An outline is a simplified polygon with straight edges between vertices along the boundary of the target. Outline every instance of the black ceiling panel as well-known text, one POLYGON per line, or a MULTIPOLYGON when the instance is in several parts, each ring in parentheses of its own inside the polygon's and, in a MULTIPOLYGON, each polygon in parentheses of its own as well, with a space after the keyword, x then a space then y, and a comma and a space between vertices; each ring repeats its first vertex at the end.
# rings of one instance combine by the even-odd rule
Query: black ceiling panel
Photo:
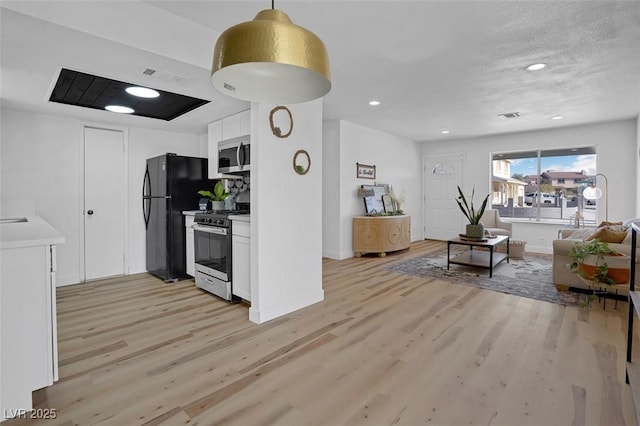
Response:
POLYGON ((132 115, 154 118, 169 121, 205 104, 209 101, 155 89, 161 94, 157 98, 141 98, 129 94, 124 90, 129 87, 138 85, 96 76, 66 69, 62 69, 49 100, 54 102, 102 110, 108 105, 117 105, 131 108, 135 111, 132 115))

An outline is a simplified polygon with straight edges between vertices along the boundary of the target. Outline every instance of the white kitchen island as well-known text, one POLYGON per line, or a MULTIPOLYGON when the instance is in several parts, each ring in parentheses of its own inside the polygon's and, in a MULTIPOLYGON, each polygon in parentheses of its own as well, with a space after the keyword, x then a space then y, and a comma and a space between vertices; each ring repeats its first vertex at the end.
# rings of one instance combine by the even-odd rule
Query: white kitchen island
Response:
POLYGON ((0 421, 13 417, 25 416, 32 408, 32 391, 49 386, 58 379, 56 301, 55 273, 56 269, 56 245, 64 243, 64 237, 39 216, 28 217, 0 219, 0 408, 2 415, 0 421))

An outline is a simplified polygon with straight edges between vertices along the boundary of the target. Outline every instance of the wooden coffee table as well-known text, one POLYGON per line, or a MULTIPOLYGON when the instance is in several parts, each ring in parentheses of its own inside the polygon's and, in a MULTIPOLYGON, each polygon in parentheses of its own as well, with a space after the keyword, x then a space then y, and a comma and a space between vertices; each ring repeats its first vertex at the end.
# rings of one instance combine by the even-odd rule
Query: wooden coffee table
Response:
POLYGON ((486 241, 472 241, 460 237, 456 237, 447 241, 447 270, 449 270, 450 264, 456 264, 489 269, 489 277, 492 277, 493 268, 505 260, 509 263, 509 236, 497 236, 493 238, 487 238, 486 241), (470 247, 468 251, 456 256, 452 260, 451 255, 451 245, 461 245, 470 247), (495 246, 506 242, 506 254, 495 252, 495 246), (474 250, 474 247, 481 247, 489 250, 474 250))

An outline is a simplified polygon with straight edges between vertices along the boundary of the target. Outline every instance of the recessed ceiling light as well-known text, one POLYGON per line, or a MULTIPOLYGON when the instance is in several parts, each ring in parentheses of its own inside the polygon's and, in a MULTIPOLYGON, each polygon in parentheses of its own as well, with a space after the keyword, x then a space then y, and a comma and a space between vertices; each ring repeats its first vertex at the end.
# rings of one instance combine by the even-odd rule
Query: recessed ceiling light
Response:
POLYGON ((104 108, 107 110, 113 112, 125 114, 130 114, 134 112, 135 111, 131 108, 127 107, 118 105, 108 105, 104 108))
POLYGON ((125 88, 126 92, 134 96, 145 98, 155 98, 160 95, 158 91, 149 88, 136 86, 135 86, 125 88))
POLYGON ((531 71, 540 70, 546 67, 548 65, 544 63, 534 63, 536 64, 532 64, 526 67, 526 71, 527 70, 531 71))
POLYGON ((564 117, 560 115, 556 116, 550 118, 553 120, 557 120, 565 118, 564 117))
POLYGON ((451 132, 448 130, 442 130, 441 133, 444 134, 448 134, 451 132))
POLYGON ((372 106, 376 106, 380 105, 380 101, 374 100, 373 100, 369 102, 369 105, 372 106))

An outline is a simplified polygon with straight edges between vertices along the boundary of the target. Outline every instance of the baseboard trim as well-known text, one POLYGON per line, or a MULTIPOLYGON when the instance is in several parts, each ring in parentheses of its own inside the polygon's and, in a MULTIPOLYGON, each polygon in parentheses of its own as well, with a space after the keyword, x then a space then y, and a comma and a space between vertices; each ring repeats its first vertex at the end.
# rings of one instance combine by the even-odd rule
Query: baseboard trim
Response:
POLYGON ((257 324, 261 324, 268 321, 290 313, 324 300, 324 290, 320 289, 319 291, 315 291, 304 294, 292 300, 287 300, 279 304, 263 308, 257 308, 252 306, 249 310, 249 320, 257 324))

